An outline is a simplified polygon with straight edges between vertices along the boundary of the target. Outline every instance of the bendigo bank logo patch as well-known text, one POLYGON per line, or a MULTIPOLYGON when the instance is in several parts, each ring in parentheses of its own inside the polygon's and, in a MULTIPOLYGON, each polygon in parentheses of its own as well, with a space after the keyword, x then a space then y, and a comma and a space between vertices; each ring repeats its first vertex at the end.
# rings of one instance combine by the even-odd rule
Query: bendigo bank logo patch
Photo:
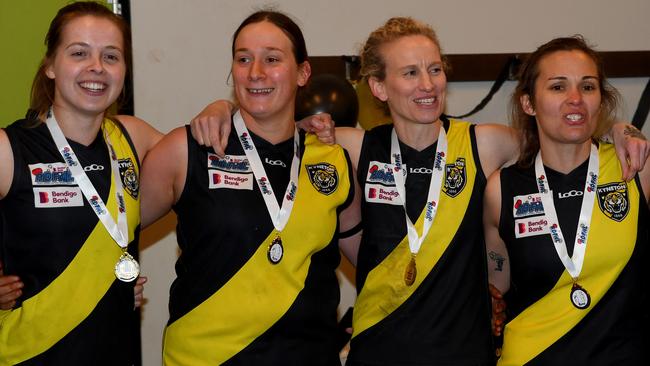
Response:
POLYGON ((123 186, 125 190, 133 199, 137 200, 139 193, 139 179, 133 162, 130 158, 118 159, 118 164, 123 186))
POLYGON ((626 217, 629 211, 629 200, 627 186, 626 182, 616 182, 603 185, 598 185, 596 191, 598 199, 598 203, 601 210, 608 218, 620 222, 626 217))
POLYGON ((465 158, 459 157, 455 162, 450 164, 446 164, 446 170, 444 186, 443 190, 445 194, 453 198, 461 193, 466 184, 466 179, 465 158))
POLYGON ((311 182, 313 187, 319 192, 325 195, 328 195, 334 192, 338 186, 338 174, 335 166, 328 163, 322 162, 312 165, 306 164, 305 166, 307 170, 310 182, 311 182))

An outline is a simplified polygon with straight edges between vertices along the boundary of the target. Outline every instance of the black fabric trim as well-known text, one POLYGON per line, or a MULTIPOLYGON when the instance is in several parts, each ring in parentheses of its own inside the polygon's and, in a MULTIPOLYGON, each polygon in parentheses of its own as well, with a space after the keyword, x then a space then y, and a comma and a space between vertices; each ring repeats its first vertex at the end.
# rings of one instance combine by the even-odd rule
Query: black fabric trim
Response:
POLYGON ((348 238, 362 231, 363 227, 363 221, 359 221, 355 226, 343 232, 338 233, 338 237, 339 239, 343 239, 348 238))

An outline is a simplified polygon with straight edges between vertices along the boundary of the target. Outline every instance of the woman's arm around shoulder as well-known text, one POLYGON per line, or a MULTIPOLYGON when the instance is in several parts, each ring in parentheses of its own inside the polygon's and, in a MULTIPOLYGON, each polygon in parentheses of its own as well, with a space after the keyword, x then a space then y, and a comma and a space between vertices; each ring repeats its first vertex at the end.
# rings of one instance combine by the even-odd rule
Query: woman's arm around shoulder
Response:
POLYGON ((484 196, 484 202, 483 219, 488 267, 488 276, 489 282, 497 288, 502 293, 508 292, 510 283, 510 269, 508 253, 505 243, 501 237, 499 231, 501 208, 501 193, 500 170, 498 170, 489 177, 484 196))
POLYGON ((359 247, 362 233, 361 228, 361 194, 359 185, 356 178, 356 168, 353 167, 351 180, 354 187, 354 196, 349 206, 339 214, 339 219, 340 223, 339 234, 339 247, 348 260, 355 266, 356 266, 359 247))
POLYGON ((170 210, 172 206, 179 198, 185 184, 188 157, 187 136, 185 127, 180 127, 173 130, 168 134, 149 152, 144 160, 141 175, 141 206, 142 226, 145 227, 164 215, 170 210))

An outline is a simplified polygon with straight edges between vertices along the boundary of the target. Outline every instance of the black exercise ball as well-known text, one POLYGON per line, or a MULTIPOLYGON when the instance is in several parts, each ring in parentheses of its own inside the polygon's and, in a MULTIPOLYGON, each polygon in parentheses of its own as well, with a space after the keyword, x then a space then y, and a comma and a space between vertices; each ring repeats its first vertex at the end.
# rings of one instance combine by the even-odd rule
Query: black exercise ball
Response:
POLYGON ((356 126, 359 108, 357 97, 354 87, 344 78, 331 74, 320 74, 312 77, 308 84, 299 90, 297 94, 295 116, 296 120, 300 120, 308 116, 321 113, 329 113, 334 121, 336 126, 345 126, 352 127, 356 126))

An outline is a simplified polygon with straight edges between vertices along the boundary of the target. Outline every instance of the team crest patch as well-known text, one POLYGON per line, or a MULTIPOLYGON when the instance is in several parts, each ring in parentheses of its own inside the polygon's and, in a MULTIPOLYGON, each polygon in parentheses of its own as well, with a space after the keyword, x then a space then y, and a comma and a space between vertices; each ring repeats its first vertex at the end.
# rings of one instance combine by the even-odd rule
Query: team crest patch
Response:
POLYGON ((466 184, 466 179, 465 158, 457 158, 456 162, 450 164, 446 164, 445 170, 446 170, 445 178, 445 182, 443 190, 445 194, 452 198, 456 197, 457 195, 461 193, 466 184))
POLYGON ((132 198, 137 200, 139 193, 139 179, 133 162, 129 157, 124 159, 119 159, 118 164, 123 186, 126 191, 132 198))
POLYGON ((598 202, 601 210, 608 218, 620 222, 626 217, 629 211, 629 200, 627 186, 626 182, 618 182, 598 186, 597 189, 598 202))
POLYGON ((338 185, 338 174, 336 168, 331 164, 323 162, 311 165, 306 164, 305 166, 307 170, 310 181, 315 189, 319 192, 325 195, 329 195, 337 189, 338 185))

